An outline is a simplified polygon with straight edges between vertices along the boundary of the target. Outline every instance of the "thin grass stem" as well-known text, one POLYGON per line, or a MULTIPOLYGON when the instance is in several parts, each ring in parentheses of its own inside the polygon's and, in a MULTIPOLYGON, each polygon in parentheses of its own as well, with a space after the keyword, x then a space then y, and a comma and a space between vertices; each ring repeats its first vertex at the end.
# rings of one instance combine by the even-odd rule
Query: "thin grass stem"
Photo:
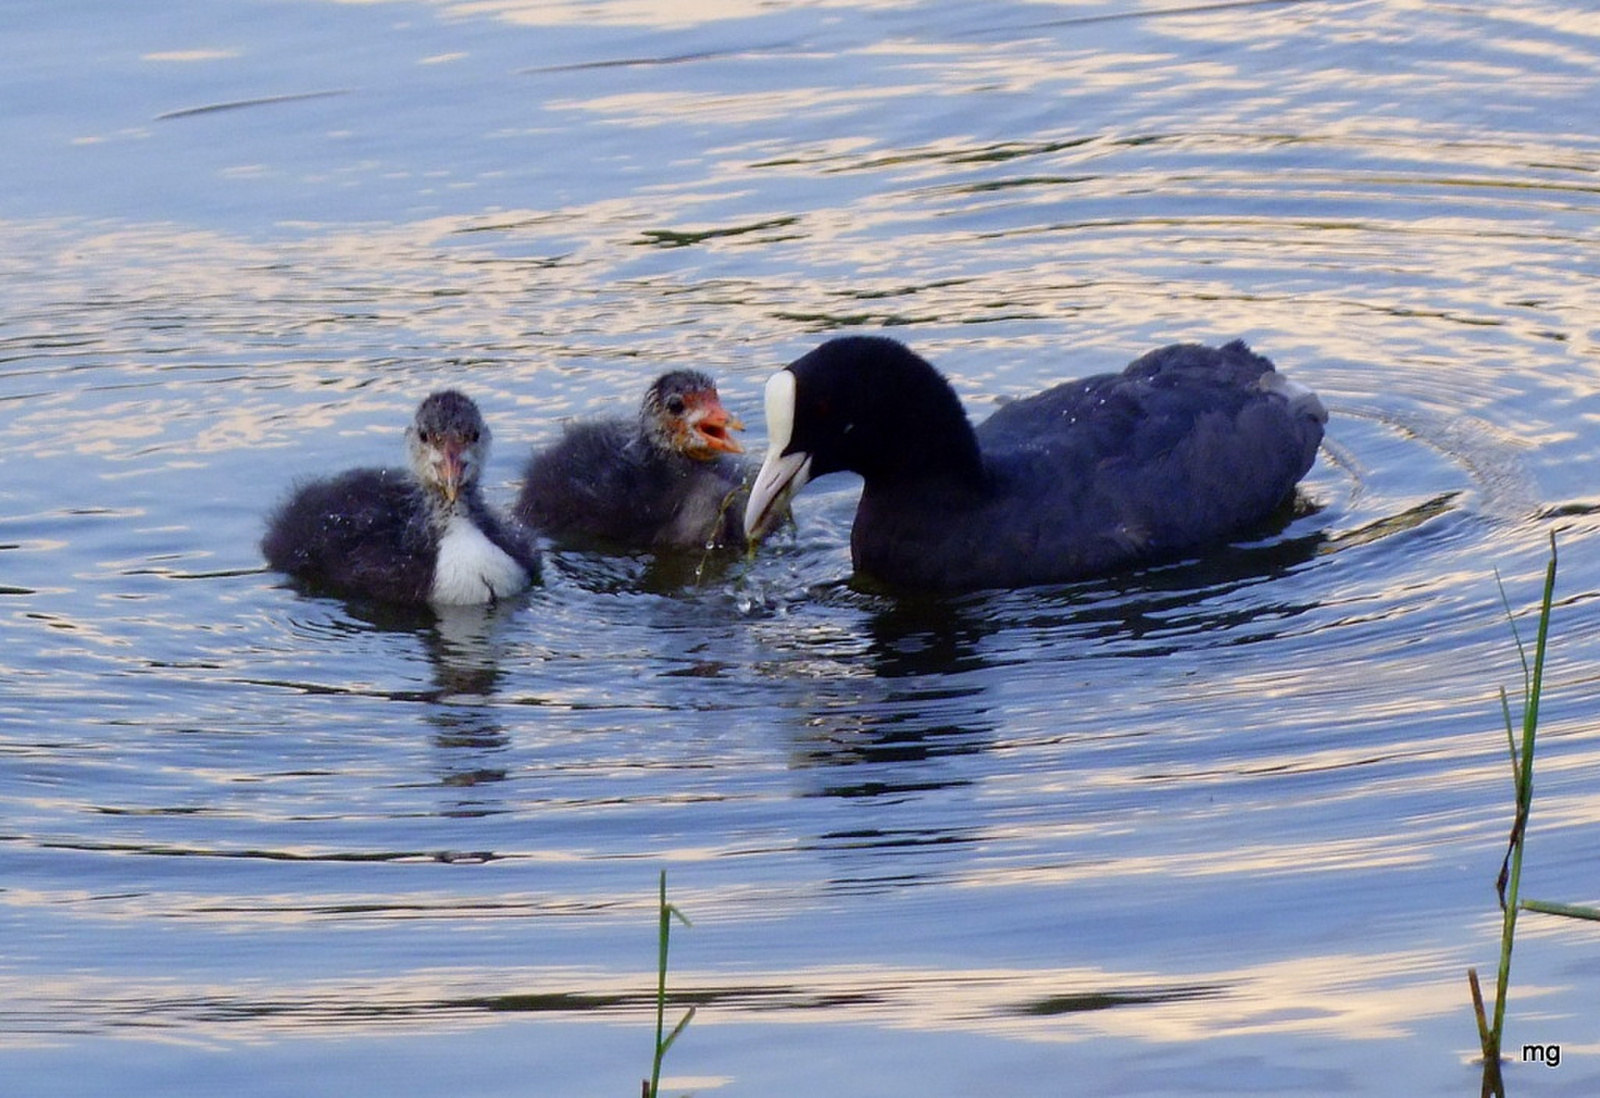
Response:
POLYGON ((667 902, 666 870, 661 870, 659 878, 658 920, 658 976, 656 994, 655 1048, 650 1079, 644 1083, 643 1098, 659 1098, 659 1086, 661 1067, 665 1054, 694 1017, 695 1008, 691 1007, 668 1035, 665 1031, 666 985, 672 920, 676 918, 686 926, 692 926, 690 920, 674 905, 667 902))
MULTIPOLYGON (((1511 721, 1509 706, 1502 693, 1502 708, 1506 718, 1515 791, 1515 815, 1506 855, 1497 884, 1503 913, 1502 935, 1493 1018, 1487 1034, 1483 1034, 1486 1069, 1499 1063, 1509 983, 1510 966, 1519 904, 1520 881, 1528 820, 1531 811, 1536 737, 1550 621, 1558 559, 1555 539, 1552 533, 1531 668, 1513 620, 1512 628, 1524 671, 1524 703, 1519 751, 1511 721)), ((1502 586, 1502 599, 1508 603, 1502 586)))
POLYGON ((1525 910, 1593 921, 1600 921, 1600 909, 1581 905, 1573 905, 1534 899, 1523 899, 1519 905, 1525 910))

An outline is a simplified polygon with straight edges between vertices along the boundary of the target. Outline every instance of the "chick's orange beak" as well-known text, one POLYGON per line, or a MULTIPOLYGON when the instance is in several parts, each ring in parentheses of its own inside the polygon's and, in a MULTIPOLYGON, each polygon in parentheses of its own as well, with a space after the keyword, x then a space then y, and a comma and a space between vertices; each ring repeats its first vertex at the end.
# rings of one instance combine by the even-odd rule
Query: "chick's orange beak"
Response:
POLYGON ((743 454, 743 447, 729 432, 744 430, 744 424, 726 410, 716 395, 707 392, 692 401, 687 419, 691 434, 690 442, 692 455, 708 461, 718 453, 743 454))

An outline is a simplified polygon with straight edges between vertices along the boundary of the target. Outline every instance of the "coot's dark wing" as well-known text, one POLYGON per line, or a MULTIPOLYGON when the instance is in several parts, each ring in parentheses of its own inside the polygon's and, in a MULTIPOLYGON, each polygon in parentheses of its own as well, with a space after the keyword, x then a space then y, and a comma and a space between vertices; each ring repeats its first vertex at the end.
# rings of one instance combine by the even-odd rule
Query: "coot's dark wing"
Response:
POLYGON ((271 515, 261 548, 270 566, 312 584, 390 602, 424 602, 432 585, 433 554, 418 485, 409 473, 396 469, 359 469, 300 487, 271 515))
POLYGON ((553 537, 597 540, 632 547, 700 547, 712 540, 735 545, 742 537, 739 508, 724 505, 741 480, 736 465, 728 461, 701 462, 649 447, 632 423, 606 421, 569 425, 560 441, 530 459, 516 509, 518 517, 553 537))
MULTIPOLYGON (((1232 393, 1235 400, 1260 389, 1262 377, 1275 373, 1272 363, 1237 340, 1218 349, 1196 344, 1179 344, 1156 349, 1135 360, 1124 370, 1065 383, 1042 392, 1004 404, 977 429, 980 441, 988 448, 1066 439, 1065 429, 1089 426, 1109 440, 1123 435, 1131 422, 1142 421, 1154 410, 1176 415, 1180 431, 1207 392, 1212 400, 1232 393)), ((1096 447, 1110 446, 1109 441, 1098 441, 1096 447)))
POLYGON ((1216 349, 1187 344, 1164 348, 1135 361, 1126 371, 1065 385, 1004 407, 977 430, 1002 498, 1016 502, 1001 525, 1031 544, 1030 554, 1065 571, 1087 574, 1125 563, 1166 558, 1229 540, 1265 519, 1289 494, 1314 461, 1326 416, 1313 395, 1298 397, 1265 360, 1238 342, 1216 349))

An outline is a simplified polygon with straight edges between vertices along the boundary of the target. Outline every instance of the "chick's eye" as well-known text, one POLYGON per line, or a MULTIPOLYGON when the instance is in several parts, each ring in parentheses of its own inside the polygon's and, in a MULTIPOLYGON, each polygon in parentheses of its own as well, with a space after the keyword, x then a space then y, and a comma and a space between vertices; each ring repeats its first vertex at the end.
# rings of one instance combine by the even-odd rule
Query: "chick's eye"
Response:
POLYGON ((665 406, 668 412, 673 415, 681 415, 684 411, 686 406, 685 402, 681 396, 674 395, 668 398, 665 406))
POLYGON ((418 430, 418 437, 420 442, 426 445, 430 442, 430 433, 426 430, 418 430))
POLYGON ((468 433, 467 437, 470 444, 477 444, 480 440, 480 432, 477 430, 473 430, 468 433))

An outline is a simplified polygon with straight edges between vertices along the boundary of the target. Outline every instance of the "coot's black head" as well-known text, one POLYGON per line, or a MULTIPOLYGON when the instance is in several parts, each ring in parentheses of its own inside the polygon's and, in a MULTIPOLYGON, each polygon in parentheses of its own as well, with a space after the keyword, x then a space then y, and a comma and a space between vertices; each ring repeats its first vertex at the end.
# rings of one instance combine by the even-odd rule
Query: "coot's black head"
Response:
POLYGON ((938 370, 894 339, 874 336, 850 336, 827 341, 774 375, 765 389, 769 449, 753 486, 746 512, 746 528, 751 538, 760 538, 776 521, 788 499, 809 480, 835 471, 856 471, 871 485, 945 477, 972 484, 982 473, 976 438, 955 393, 938 370))
POLYGON ((645 436, 657 449, 678 453, 699 461, 710 461, 725 453, 743 453, 743 448, 729 432, 743 429, 743 424, 729 414, 721 403, 716 386, 710 377, 698 371, 680 370, 661 375, 647 391, 640 408, 640 424, 645 436))
POLYGON ((474 402, 459 391, 443 390, 432 394, 422 401, 406 433, 413 471, 424 486, 454 503, 460 493, 475 486, 482 469, 490 441, 490 432, 474 402))

